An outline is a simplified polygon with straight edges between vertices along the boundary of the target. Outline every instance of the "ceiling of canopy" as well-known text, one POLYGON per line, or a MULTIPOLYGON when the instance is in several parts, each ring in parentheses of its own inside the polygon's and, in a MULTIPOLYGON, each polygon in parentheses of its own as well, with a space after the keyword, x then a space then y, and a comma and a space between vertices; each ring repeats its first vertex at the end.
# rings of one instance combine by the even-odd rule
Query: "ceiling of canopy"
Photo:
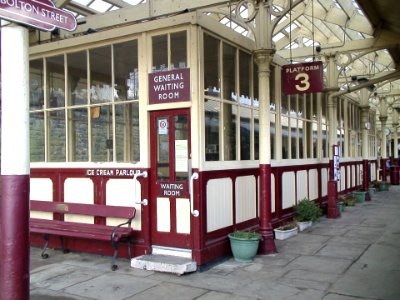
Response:
MULTIPOLYGON (((324 61, 324 55, 335 53, 337 58, 339 77, 339 85, 342 90, 347 89, 367 80, 371 81, 371 95, 375 95, 370 102, 374 106, 378 104, 378 96, 385 96, 391 105, 395 107, 400 95, 400 77, 381 82, 375 79, 394 71, 400 62, 400 9, 397 0, 291 0, 272 0, 273 10, 279 13, 290 5, 291 11, 278 24, 273 33, 273 40, 277 53, 288 61, 299 62, 309 61, 315 59, 324 61)), ((156 7, 164 6, 169 8, 168 13, 180 12, 186 9, 192 11, 198 9, 236 31, 251 38, 253 38, 245 23, 240 21, 240 16, 248 16, 251 2, 258 2, 262 0, 237 1, 199 0, 195 1, 181 0, 170 1, 166 0, 55 0, 55 5, 73 13, 80 24, 89 23, 81 28, 87 30, 88 26, 95 26, 97 31, 107 27, 118 26, 118 18, 114 21, 104 21, 107 15, 112 16, 118 11, 126 10, 138 20, 157 16, 156 7), (239 3, 244 5, 240 6, 239 18, 235 18, 234 12, 239 3)), ((357 101, 359 96, 357 91, 350 94, 357 101)))

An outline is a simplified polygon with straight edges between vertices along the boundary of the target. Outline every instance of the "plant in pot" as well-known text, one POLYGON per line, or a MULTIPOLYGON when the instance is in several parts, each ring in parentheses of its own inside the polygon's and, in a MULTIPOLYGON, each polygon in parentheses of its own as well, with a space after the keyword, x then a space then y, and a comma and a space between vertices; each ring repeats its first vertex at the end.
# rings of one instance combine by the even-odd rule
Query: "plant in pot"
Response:
POLYGON ((232 253, 235 260, 239 262, 251 262, 257 253, 261 236, 261 234, 256 232, 236 231, 228 235, 230 242, 232 253))
POLYGON ((297 234, 298 232, 298 228, 296 222, 291 222, 287 223, 274 229, 274 233, 275 239, 280 240, 284 240, 289 238, 297 234))
POLYGON ((308 199, 309 198, 305 198, 301 200, 300 200, 296 206, 295 205, 296 220, 300 231, 302 231, 306 229, 312 225, 312 222, 317 220, 321 217, 322 213, 321 209, 320 208, 315 202, 308 199))

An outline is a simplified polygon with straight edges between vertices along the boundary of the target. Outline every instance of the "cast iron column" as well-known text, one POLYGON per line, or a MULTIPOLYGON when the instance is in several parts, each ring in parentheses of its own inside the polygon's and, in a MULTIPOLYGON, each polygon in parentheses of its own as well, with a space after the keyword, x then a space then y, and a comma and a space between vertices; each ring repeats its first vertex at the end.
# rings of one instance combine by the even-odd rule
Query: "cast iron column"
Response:
POLYGON ((3 21, 1 31, 1 79, 2 85, 1 144, 1 182, 0 219, 0 299, 5 300, 22 300, 29 299, 29 253, 30 249, 29 234, 29 83, 28 34, 28 28, 11 24, 3 21))
POLYGON ((381 130, 382 134, 381 145, 381 161, 382 177, 382 181, 385 182, 387 181, 386 162, 387 160, 386 141, 386 135, 385 131, 386 123, 388 117, 386 116, 380 116, 379 119, 381 122, 381 130))
POLYGON ((262 236, 259 249, 259 254, 269 254, 277 252, 274 240, 273 229, 271 223, 271 160, 270 137, 270 87, 269 83, 270 69, 270 63, 273 57, 274 50, 270 49, 264 50, 256 50, 254 53, 256 62, 258 66, 259 96, 259 145, 260 165, 259 164, 260 179, 260 232, 262 236))
MULTIPOLYGON (((365 196, 365 201, 370 201, 369 188, 369 159, 368 161, 369 155, 369 144, 368 131, 369 129, 368 124, 369 106, 368 104, 366 105, 361 107, 361 118, 362 140, 362 156, 363 160, 362 163, 363 167, 362 178, 362 190, 367 192, 365 196)), ((361 93, 365 92, 366 89, 362 89, 361 93)))

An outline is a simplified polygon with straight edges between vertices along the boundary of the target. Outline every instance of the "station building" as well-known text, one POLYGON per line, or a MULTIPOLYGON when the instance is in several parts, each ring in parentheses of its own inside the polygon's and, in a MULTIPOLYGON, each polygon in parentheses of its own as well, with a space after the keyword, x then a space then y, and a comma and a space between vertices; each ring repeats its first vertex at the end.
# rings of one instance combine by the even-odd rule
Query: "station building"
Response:
MULTIPOLYGON (((390 47, 399 43, 399 33, 385 31, 378 33, 362 6, 366 1, 311 1, 194 1, 186 7, 184 1, 146 1, 90 16, 94 9, 88 5, 86 11, 74 1, 67 1, 64 7, 77 13, 79 26, 76 33, 60 32, 45 33, 35 30, 30 32, 29 65, 30 199, 59 202, 94 203, 115 206, 134 206, 137 210, 133 225, 137 233, 132 248, 134 256, 163 251, 178 253, 191 258, 200 266, 230 254, 227 234, 235 230, 261 230, 269 242, 263 251, 274 252, 272 228, 291 220, 295 214, 293 208, 301 199, 308 198, 319 204, 329 215, 328 199, 338 194, 368 188, 371 182, 390 179, 384 165, 389 157, 397 158, 398 101, 396 93, 399 75, 396 62, 390 47), (320 62, 324 89, 316 92, 287 93, 284 89, 283 69, 289 65, 296 67, 309 62, 320 62), (340 158, 340 165, 334 173, 333 157, 336 153, 340 158)), ((66 241, 71 250, 110 254, 112 249, 106 243, 76 238, 66 241)), ((118 224, 119 220, 78 217, 80 222, 118 224)), ((36 218, 53 218, 53 214, 35 211, 30 214, 36 218)), ((30 239, 34 245, 43 245, 42 237, 33 235, 30 239)), ((50 246, 59 247, 58 239, 50 240, 50 246)), ((110 5, 118 5, 113 1, 104 1, 110 5)))

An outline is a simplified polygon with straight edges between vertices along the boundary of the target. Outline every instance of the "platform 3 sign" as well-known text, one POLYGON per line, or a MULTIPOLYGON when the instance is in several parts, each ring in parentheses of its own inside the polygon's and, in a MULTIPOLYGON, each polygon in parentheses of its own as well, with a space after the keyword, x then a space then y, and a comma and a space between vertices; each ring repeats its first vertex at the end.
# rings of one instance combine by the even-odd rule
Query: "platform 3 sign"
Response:
POLYGON ((287 95, 291 94, 314 93, 318 92, 322 92, 324 88, 323 81, 323 67, 322 62, 318 61, 319 62, 312 62, 308 63, 296 64, 284 65, 282 68, 282 81, 283 93, 287 95))
POLYGON ((60 28, 69 31, 73 31, 76 29, 77 25, 76 19, 74 15, 70 13, 57 8, 55 6, 53 2, 49 0, 0 0, 0 17, 6 20, 23 24, 43 30, 47 31, 51 31, 56 28, 60 28))

